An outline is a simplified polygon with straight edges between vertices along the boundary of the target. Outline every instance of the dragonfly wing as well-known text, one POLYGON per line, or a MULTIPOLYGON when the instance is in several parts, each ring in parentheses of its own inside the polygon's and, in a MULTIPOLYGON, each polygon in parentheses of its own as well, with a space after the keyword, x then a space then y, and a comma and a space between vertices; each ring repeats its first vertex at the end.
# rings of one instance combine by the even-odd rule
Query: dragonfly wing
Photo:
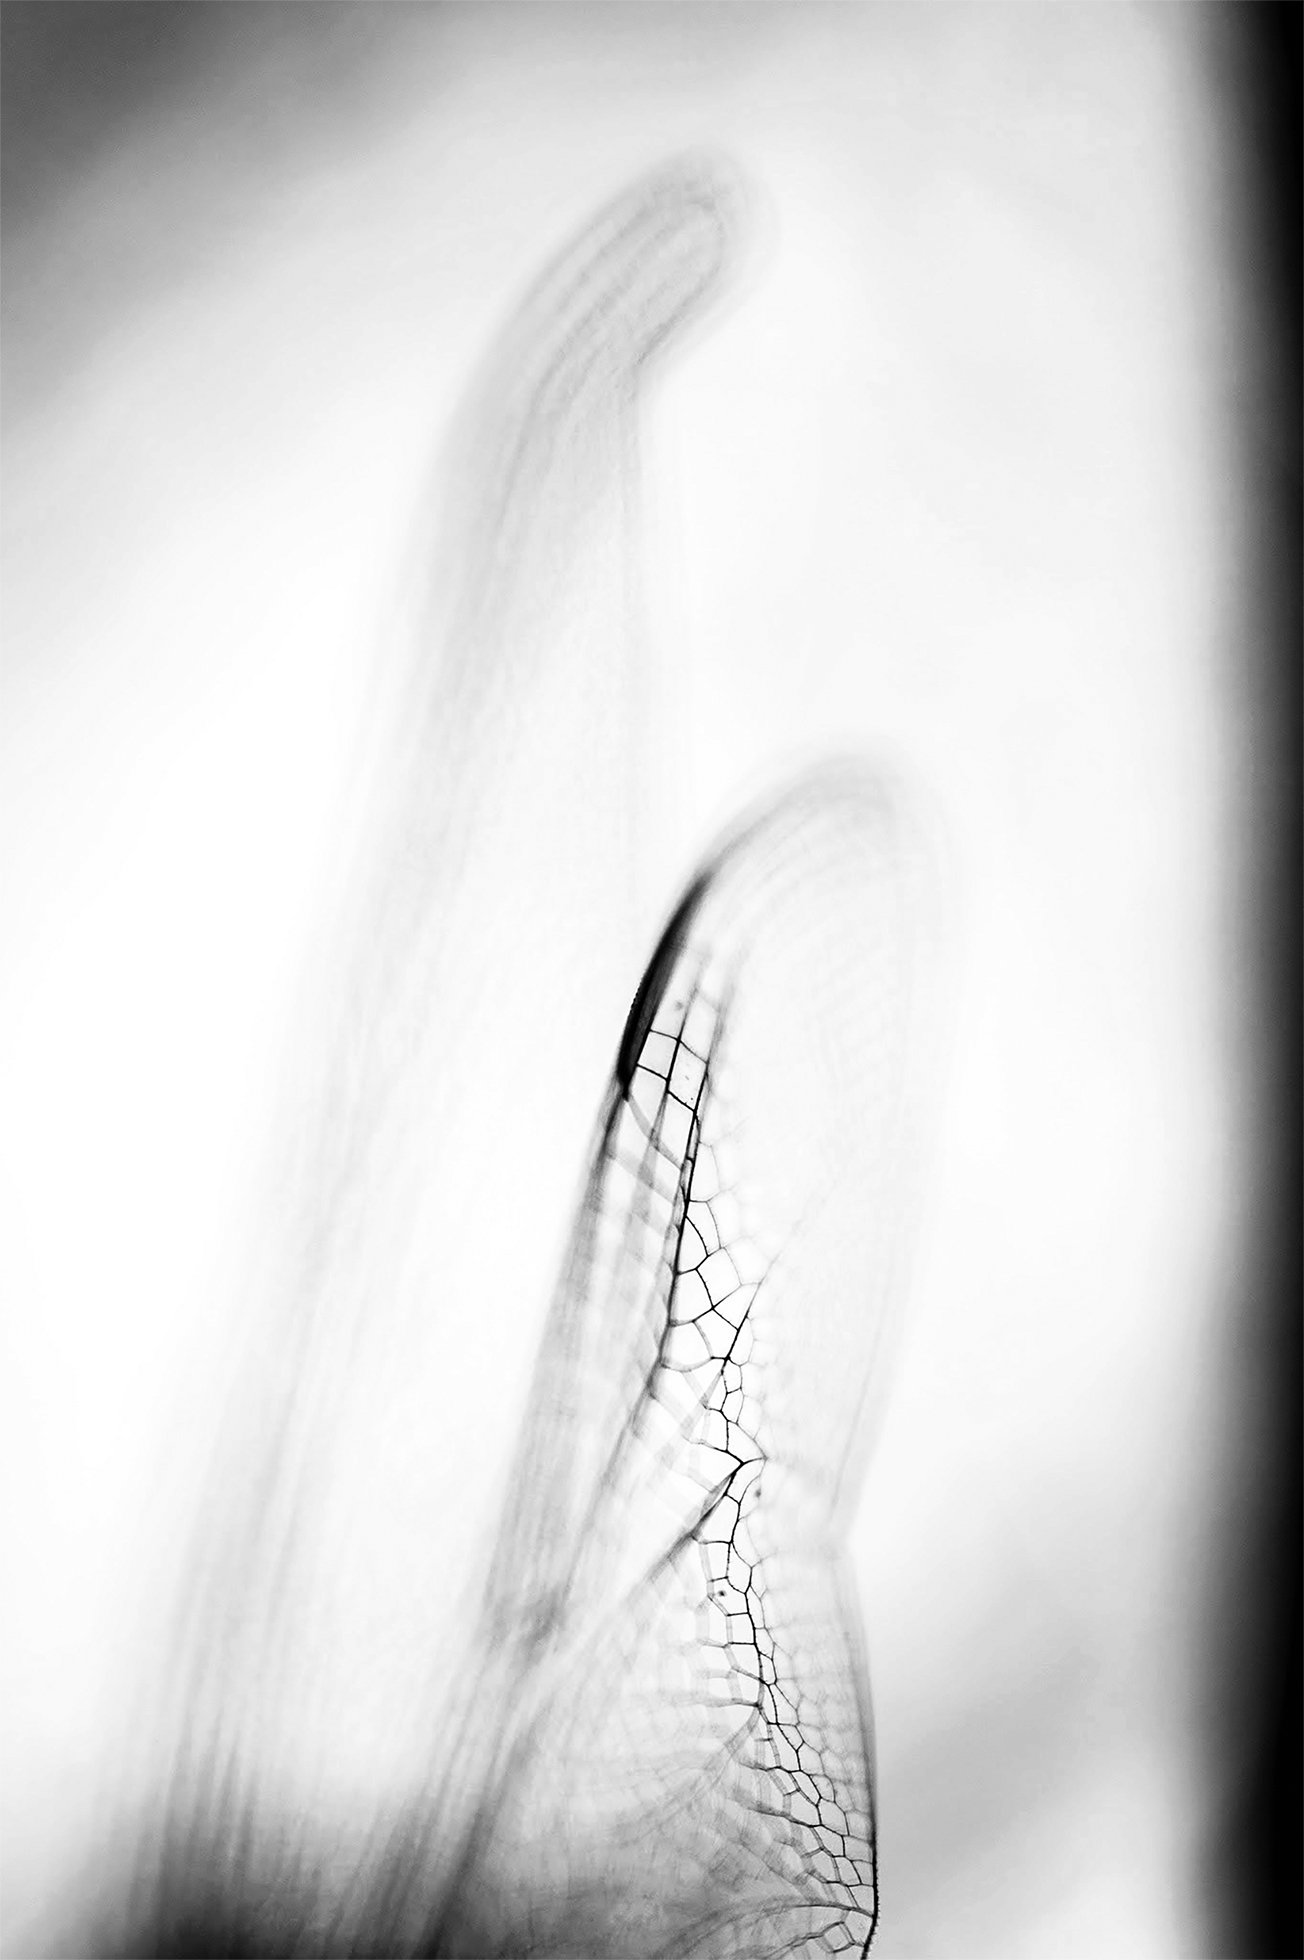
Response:
POLYGON ((464 1866, 457 1951, 778 1956, 864 1951, 877 1915, 867 1682, 841 1538, 858 1477, 867 1398, 889 1319, 909 1146, 908 1058, 916 999, 917 850, 896 801, 863 773, 847 770, 805 781, 731 839, 694 881, 659 945, 629 1018, 561 1288, 548 1325, 486 1608, 486 1641, 516 1714, 464 1866))

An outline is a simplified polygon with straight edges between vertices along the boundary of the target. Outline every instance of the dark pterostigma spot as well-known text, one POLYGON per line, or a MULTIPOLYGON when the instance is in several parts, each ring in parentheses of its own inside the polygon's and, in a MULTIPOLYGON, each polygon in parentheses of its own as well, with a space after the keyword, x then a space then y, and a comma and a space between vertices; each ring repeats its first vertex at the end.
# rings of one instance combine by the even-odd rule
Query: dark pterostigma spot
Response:
POLYGON ((714 869, 713 865, 701 872, 693 881, 665 927, 634 998, 623 1032, 616 1068, 616 1080, 622 1093, 628 1089, 659 1003, 663 996, 673 968, 686 942, 694 920, 710 886, 714 869))

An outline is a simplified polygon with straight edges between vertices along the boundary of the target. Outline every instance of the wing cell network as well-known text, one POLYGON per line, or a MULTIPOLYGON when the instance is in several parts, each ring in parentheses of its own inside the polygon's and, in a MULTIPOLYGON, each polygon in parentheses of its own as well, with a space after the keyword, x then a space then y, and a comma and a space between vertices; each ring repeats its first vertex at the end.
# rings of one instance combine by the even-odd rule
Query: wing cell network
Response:
POLYGON ((626 1025, 564 1274, 546 1332, 486 1604, 485 1644, 516 1708, 475 1823, 447 1927, 461 1930, 446 1951, 772 1958, 866 1952, 877 1917, 869 1702, 857 1613, 841 1541, 858 1476, 867 1398, 890 1312, 909 1135, 907 1081, 917 917, 916 846, 894 800, 865 773, 847 769, 802 783, 728 841, 691 885, 655 953, 626 1025))

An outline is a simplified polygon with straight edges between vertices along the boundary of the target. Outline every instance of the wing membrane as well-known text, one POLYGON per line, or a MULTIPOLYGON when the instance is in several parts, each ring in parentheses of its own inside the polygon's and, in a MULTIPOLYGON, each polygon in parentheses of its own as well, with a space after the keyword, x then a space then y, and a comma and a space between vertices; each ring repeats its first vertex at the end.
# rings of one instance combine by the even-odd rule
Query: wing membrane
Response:
POLYGON ((890 1306, 903 1165, 915 909, 913 845, 892 800, 859 772, 803 783, 726 844, 694 882, 662 938, 629 1017, 566 1267, 549 1320, 487 1601, 486 1638, 501 1680, 514 1681, 516 1716, 476 1824, 451 1918, 468 1951, 771 1956, 865 1951, 877 1913, 867 1686, 840 1536, 854 1491, 864 1405, 890 1306))

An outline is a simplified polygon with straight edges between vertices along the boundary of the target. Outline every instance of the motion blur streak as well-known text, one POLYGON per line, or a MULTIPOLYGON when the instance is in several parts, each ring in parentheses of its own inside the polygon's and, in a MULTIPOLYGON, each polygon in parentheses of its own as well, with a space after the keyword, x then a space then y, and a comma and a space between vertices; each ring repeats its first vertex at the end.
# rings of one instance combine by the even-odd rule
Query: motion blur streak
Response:
POLYGON ((107 5, 5 8, 5 879, 12 910, 3 992, 8 1640, 5 1944, 16 1957, 85 1953, 152 1870, 200 1775, 299 1872, 311 1920, 438 1782, 447 1704, 484 1643, 478 1614, 596 1110, 648 949, 703 847, 749 798, 828 750, 868 752, 923 788, 945 846, 954 1010, 902 1352, 865 1501, 849 1529, 876 1689, 878 1954, 1260 1954, 1237 1819, 1266 1719, 1274 1369, 1265 1163, 1277 1148, 1253 854, 1263 845, 1272 635, 1246 426, 1268 337, 1248 254, 1253 112, 1231 88, 1243 8, 107 5), (626 294, 596 325, 586 293, 626 294))

